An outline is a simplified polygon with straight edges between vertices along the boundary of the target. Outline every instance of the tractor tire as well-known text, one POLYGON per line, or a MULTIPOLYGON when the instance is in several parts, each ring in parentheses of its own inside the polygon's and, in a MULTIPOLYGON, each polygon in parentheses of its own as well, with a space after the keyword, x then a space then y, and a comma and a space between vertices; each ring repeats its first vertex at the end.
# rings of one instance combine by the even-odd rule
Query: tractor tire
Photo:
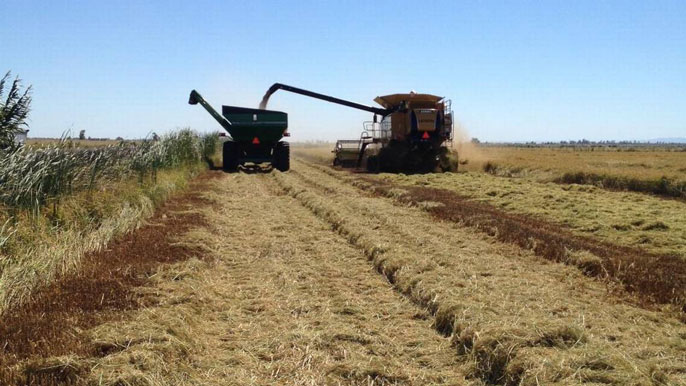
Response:
POLYGON ((282 172, 288 171, 290 168, 290 150, 288 142, 279 141, 274 148, 272 165, 276 169, 282 172))
POLYGON ((235 172, 238 170, 239 162, 239 157, 237 143, 232 141, 228 141, 223 144, 222 153, 222 160, 223 170, 226 172, 235 172))

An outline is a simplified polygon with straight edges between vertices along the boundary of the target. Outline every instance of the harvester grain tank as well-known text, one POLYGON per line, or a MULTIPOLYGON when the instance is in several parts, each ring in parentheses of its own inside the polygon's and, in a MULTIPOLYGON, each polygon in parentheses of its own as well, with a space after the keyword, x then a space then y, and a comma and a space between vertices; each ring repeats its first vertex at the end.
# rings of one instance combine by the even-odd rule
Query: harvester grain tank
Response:
POLYGON ((378 97, 374 100, 381 108, 368 106, 326 95, 278 83, 269 87, 259 107, 265 108, 271 95, 279 90, 287 91, 341 105, 374 113, 373 121, 364 122, 362 134, 359 139, 337 141, 334 150, 334 165, 345 167, 365 167, 368 171, 405 172, 457 171, 456 154, 451 158, 447 145, 453 140, 453 115, 450 101, 440 96, 412 92, 404 94, 394 94, 378 97))
POLYGON ((281 171, 286 171, 290 168, 289 149, 289 144, 281 139, 287 135, 287 114, 283 112, 232 106, 223 106, 221 115, 194 89, 190 94, 189 101, 190 105, 201 104, 207 111, 229 134, 231 139, 223 144, 222 154, 223 158, 223 168, 227 171, 236 171, 241 164, 252 163, 257 165, 266 163, 281 171))

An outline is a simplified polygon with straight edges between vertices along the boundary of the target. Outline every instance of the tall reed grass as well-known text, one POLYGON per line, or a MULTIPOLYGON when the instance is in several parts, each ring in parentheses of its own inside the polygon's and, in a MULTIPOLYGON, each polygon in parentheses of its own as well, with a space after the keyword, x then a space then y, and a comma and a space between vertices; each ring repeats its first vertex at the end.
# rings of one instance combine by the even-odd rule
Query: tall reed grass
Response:
POLYGON ((63 139, 58 143, 38 149, 24 147, 14 151, 0 152, 0 203, 10 212, 18 210, 29 210, 37 214, 45 205, 57 206, 61 197, 80 191, 93 189, 104 182, 120 180, 136 176, 141 184, 148 179, 155 183, 158 171, 196 163, 208 158, 213 154, 218 140, 216 135, 199 135, 187 128, 167 134, 157 141, 147 140, 140 142, 122 142, 116 145, 93 148, 75 148, 70 141, 63 139))

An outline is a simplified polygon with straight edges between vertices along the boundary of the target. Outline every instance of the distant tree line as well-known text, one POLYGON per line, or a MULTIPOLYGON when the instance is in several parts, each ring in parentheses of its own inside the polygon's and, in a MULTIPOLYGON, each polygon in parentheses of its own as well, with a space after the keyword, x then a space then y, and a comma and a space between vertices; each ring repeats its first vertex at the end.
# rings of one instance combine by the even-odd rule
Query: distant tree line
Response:
POLYGON ((471 138, 471 143, 481 146, 500 146, 523 147, 586 147, 591 148, 596 147, 619 148, 644 147, 669 147, 686 149, 686 143, 672 142, 655 142, 632 140, 620 140, 622 141, 610 140, 592 141, 587 139, 575 140, 549 141, 499 142, 483 142, 476 138, 471 138))

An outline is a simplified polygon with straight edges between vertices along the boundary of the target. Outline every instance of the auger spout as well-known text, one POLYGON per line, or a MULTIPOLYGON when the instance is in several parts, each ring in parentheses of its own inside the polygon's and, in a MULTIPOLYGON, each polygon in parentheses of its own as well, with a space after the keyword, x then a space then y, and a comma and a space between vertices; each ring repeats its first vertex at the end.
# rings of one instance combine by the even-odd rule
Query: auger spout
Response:
POLYGON ((196 90, 192 90, 189 97, 189 104, 194 105, 200 103, 211 116, 228 132, 232 131, 231 130, 232 123, 223 116, 218 113, 196 90))

